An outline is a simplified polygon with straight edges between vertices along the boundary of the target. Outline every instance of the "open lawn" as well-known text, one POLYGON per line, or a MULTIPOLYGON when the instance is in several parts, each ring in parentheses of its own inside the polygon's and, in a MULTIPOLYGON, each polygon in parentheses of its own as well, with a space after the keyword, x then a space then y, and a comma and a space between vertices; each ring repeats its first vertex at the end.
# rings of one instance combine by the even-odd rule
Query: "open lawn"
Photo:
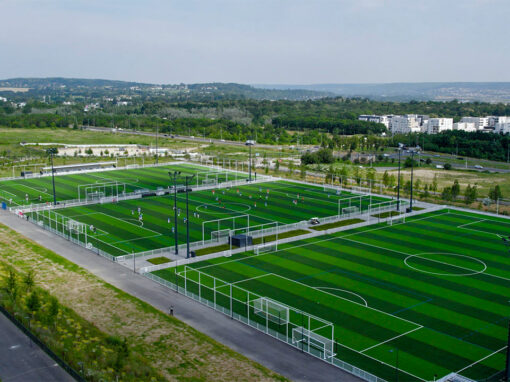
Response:
MULTIPOLYGON (((387 380, 414 381, 432 381, 455 371, 474 380, 495 380, 504 368, 510 311, 510 255, 500 236, 510 236, 510 220, 454 210, 441 210, 408 218, 406 223, 394 225, 380 224, 283 245, 277 251, 255 255, 242 254, 197 263, 184 267, 155 271, 155 275, 175 283, 226 311, 247 317, 281 336, 292 336, 308 326, 324 337, 335 338, 334 356, 387 380), (281 304, 279 309, 260 308, 261 296, 281 304), (330 322, 334 330, 318 324, 319 320, 330 322), (300 311, 313 316, 312 325, 300 311), (286 313, 284 306, 293 307, 286 313)), ((296 346, 308 346, 308 342, 297 339, 296 346)), ((312 343, 319 351, 321 346, 312 343)))

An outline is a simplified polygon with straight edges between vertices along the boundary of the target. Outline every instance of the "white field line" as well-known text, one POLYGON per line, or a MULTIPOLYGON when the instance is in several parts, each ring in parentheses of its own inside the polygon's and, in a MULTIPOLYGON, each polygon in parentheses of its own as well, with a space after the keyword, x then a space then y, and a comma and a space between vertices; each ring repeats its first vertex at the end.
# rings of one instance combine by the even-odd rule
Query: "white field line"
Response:
MULTIPOLYGON (((356 232, 342 236, 333 236, 328 238, 293 246, 284 248, 279 250, 266 252, 262 254, 255 256, 260 256, 273 255, 281 251, 282 252, 319 243, 331 241, 338 240, 342 238, 356 235, 377 230, 390 228, 393 226, 386 225, 381 227, 365 230, 360 232, 356 232)), ((220 262, 222 263, 208 265, 204 265, 200 267, 195 267, 195 269, 204 269, 209 267, 213 267, 222 264, 226 264, 232 262, 239 262, 250 258, 253 256, 244 256, 246 257, 220 262)), ((447 214, 449 213, 447 212, 435 215, 417 219, 413 219, 411 222, 422 220, 447 214)))
MULTIPOLYGON (((407 322, 421 328, 421 325, 412 321, 394 315, 372 307, 366 306, 362 303, 356 302, 351 300, 334 294, 329 292, 323 291, 318 291, 334 297, 360 306, 366 309, 369 309, 380 313, 397 319, 401 321, 407 322)), ((311 286, 300 282, 280 275, 274 274, 274 276, 281 278, 306 287, 312 289, 317 289, 311 286)))
POLYGON ((114 245, 104 241, 100 239, 94 238, 94 239, 99 241, 105 244, 105 245, 113 247, 125 253, 125 254, 129 254, 129 252, 127 252, 127 251, 120 248, 114 245))
MULTIPOLYGON (((356 353, 361 354, 366 357, 376 361, 379 363, 383 364, 394 369, 396 369, 396 367, 385 362, 381 360, 363 353, 357 350, 338 342, 336 342, 338 345, 350 350, 356 353)), ((425 381, 428 381, 411 373, 399 367, 398 372, 402 372, 415 378, 421 381, 427 382, 425 381)))
POLYGON ((162 236, 162 234, 155 234, 157 235, 149 236, 148 236, 136 238, 124 240, 119 240, 112 243, 122 243, 135 241, 140 240, 157 237, 162 236))
POLYGON ((104 215, 113 219, 115 219, 127 224, 130 224, 140 229, 141 227, 141 229, 153 232, 155 234, 161 235, 161 233, 150 229, 148 228, 142 227, 133 223, 117 217, 115 217, 103 212, 96 212, 93 214, 100 214, 104 215))
MULTIPOLYGON (((358 350, 352 348, 336 341, 334 342, 337 344, 356 353, 361 354, 366 357, 392 368, 396 367, 383 361, 373 357, 366 354, 363 354, 358 350)), ((400 368, 399 371, 411 376, 421 381, 427 382, 426 380, 400 368)), ((226 297, 231 298, 231 296, 220 291, 217 291, 217 293, 226 297)), ((232 296, 232 300, 246 304, 246 301, 242 301, 232 296)), ((251 292, 250 291, 250 295, 257 296, 255 299, 263 297, 255 293, 251 292)), ((224 280, 216 279, 223 282, 228 285, 224 280)), ((185 273, 185 270, 177 273, 185 273)), ((296 309, 290 306, 289 306, 289 308, 296 309)), ((240 288, 241 290, 245 291, 244 289, 240 288)), ((311 317, 318 318, 311 315, 311 317)), ((195 282, 197 281, 189 280, 195 282)), ((208 289, 213 289, 212 287, 208 289)), ((252 301, 254 300, 249 300, 252 301)))
MULTIPOLYGON (((41 193, 51 196, 53 195, 44 191, 39 190, 33 187, 23 184, 17 183, 12 184, 15 185, 29 188, 39 193, 41 193)), ((44 187, 45 191, 46 190, 48 189, 44 187)))
POLYGON ((404 336, 418 330, 423 328, 423 326, 420 326, 409 331, 393 337, 387 340, 374 345, 367 348, 359 352, 362 353, 379 346, 396 339, 400 337, 404 336))
POLYGON ((500 349, 486 356, 471 364, 457 371, 456 374, 458 374, 467 369, 481 362, 495 354, 496 354, 507 348, 507 345, 500 349))
POLYGON ((18 198, 18 197, 17 195, 10 192, 6 190, 0 188, 0 192, 6 193, 12 195, 14 197, 18 198))
POLYGON ((267 273, 262 275, 261 275, 245 279, 235 282, 230 283, 233 285, 236 284, 241 283, 255 279, 272 275, 275 275, 272 273, 267 273))
MULTIPOLYGON (((345 239, 345 237, 341 237, 341 239, 343 239, 360 244, 373 247, 380 249, 397 253, 408 256, 412 256, 416 254, 411 254, 393 249, 391 249, 383 247, 373 244, 366 243, 350 239, 345 239)), ((467 268, 460 266, 444 262, 437 260, 427 258, 426 260, 442 264, 461 269, 466 271, 473 272, 473 269, 467 268)), ((510 278, 506 278, 501 276, 495 275, 489 273, 483 272, 484 273, 479 273, 477 274, 485 275, 506 280, 510 281, 510 278)))
MULTIPOLYGON (((276 222, 279 224, 287 224, 280 221, 275 220, 271 220, 254 214, 247 214, 251 216, 249 217, 254 217, 262 220, 268 222, 272 222, 270 223, 276 222)), ((211 206, 217 206, 216 204, 212 204, 213 202, 208 201, 204 203, 204 202, 197 200, 193 198, 189 198, 189 200, 200 204, 203 205, 205 204, 211 206)), ((240 212, 229 208, 225 208, 225 209, 237 214, 243 214, 240 212)), ((179 196, 176 198, 181 200, 181 201, 185 200, 185 197, 179 197, 179 196)), ((238 203, 236 202, 225 202, 228 203, 238 203)), ((242 203, 245 204, 249 206, 249 204, 247 203, 242 203)), ((254 200, 255 202, 258 200, 254 200)), ((252 209, 249 211, 253 211, 252 209)))
POLYGON ((469 225, 483 222, 487 220, 488 219, 482 219, 480 220, 479 220, 467 223, 457 226, 457 228, 464 228, 464 227, 469 225))
MULTIPOLYGON (((465 225, 472 224, 484 221, 487 221, 492 223, 501 224, 510 225, 510 222, 505 222, 497 220, 489 219, 491 218, 487 218, 478 221, 472 222, 463 225, 465 225)), ((456 213, 452 212, 449 212, 449 214, 459 216, 465 218, 473 218, 473 217, 466 215, 456 213)), ((474 213, 476 213, 475 211, 474 213)))
POLYGON ((365 306, 368 307, 368 304, 366 300, 360 295, 356 293, 345 289, 330 287, 313 287, 314 289, 323 290, 321 289, 330 290, 335 290, 345 292, 349 294, 351 294, 357 297, 363 301, 365 306))

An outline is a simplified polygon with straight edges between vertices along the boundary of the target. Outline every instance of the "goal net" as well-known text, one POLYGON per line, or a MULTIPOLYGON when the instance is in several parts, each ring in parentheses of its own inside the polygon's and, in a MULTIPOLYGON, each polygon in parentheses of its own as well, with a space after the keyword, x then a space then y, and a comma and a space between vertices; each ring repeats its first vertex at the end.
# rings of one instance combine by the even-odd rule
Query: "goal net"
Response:
POLYGON ((69 231, 69 232, 77 234, 84 234, 86 230, 85 224, 78 222, 72 219, 69 219, 67 222, 67 228, 69 231))
POLYGON ((297 346, 301 347, 305 347, 311 353, 317 353, 318 351, 320 357, 324 359, 329 359, 334 357, 334 341, 319 334, 309 330, 303 327, 296 327, 292 329, 292 343, 297 346))
POLYGON ((371 193, 371 189, 367 187, 357 186, 352 186, 351 190, 355 193, 365 194, 369 194, 371 193))
POLYGON ((103 183, 98 183, 79 185, 78 188, 78 199, 81 201, 93 201, 102 200, 105 198, 118 198, 119 195, 124 195, 126 192, 126 183, 112 182, 105 182, 103 183))
POLYGON ((216 231, 212 231, 211 234, 211 240, 214 241, 219 242, 224 241, 228 241, 229 236, 230 238, 231 230, 229 229, 224 229, 222 230, 216 231))
POLYGON ((351 215, 359 212, 360 210, 358 206, 352 206, 348 207, 342 208, 342 215, 351 215))
POLYGON ((202 185, 217 185, 218 183, 217 179, 213 178, 209 178, 211 179, 203 179, 202 181, 202 185))
POLYGON ((388 225, 392 225, 405 223, 405 215, 403 214, 401 215, 390 216, 387 221, 388 225))
POLYGON ((271 242, 269 243, 256 246, 254 250, 255 254, 258 255, 264 253, 273 252, 277 251, 277 242, 275 241, 276 242, 271 242))
POLYGON ((261 297, 252 301, 255 314, 265 318, 270 321, 278 324, 283 325, 289 322, 289 308, 286 306, 278 302, 265 297, 261 297))

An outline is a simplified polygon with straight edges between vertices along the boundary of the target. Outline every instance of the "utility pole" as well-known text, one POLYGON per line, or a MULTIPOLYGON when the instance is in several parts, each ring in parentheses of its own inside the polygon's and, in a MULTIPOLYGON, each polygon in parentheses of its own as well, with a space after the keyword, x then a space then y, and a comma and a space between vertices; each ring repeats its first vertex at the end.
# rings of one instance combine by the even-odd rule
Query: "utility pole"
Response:
POLYGON ((175 254, 178 255, 178 229, 177 208, 177 184, 176 180, 177 176, 181 174, 181 172, 179 171, 175 171, 173 172, 169 172, 170 177, 173 177, 174 191, 174 231, 175 237, 174 235, 175 247, 175 254))
POLYGON ((420 151, 420 147, 418 145, 416 148, 411 150, 411 182, 410 203, 409 212, 412 212, 413 202, 413 180, 414 160, 414 155, 418 152, 420 151))

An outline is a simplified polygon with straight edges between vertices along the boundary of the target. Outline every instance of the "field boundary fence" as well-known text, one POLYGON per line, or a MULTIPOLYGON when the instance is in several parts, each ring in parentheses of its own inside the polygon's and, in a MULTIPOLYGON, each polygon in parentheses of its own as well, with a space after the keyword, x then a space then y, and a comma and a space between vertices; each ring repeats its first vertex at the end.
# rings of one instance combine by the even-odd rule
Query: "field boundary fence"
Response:
POLYGON ((256 308, 256 302, 262 298, 268 298, 204 273, 196 269, 184 266, 184 270, 179 272, 174 267, 175 281, 171 282, 151 273, 143 273, 143 276, 155 282, 187 297, 276 339, 298 350, 339 368, 369 382, 387 382, 384 379, 337 358, 335 352, 338 346, 334 339, 334 325, 330 322, 288 305, 271 299, 272 305, 284 307, 288 313, 282 313, 282 317, 272 318, 276 313, 256 308), (299 333, 298 340, 294 334, 299 333), (240 300, 239 296, 246 296, 240 300))

